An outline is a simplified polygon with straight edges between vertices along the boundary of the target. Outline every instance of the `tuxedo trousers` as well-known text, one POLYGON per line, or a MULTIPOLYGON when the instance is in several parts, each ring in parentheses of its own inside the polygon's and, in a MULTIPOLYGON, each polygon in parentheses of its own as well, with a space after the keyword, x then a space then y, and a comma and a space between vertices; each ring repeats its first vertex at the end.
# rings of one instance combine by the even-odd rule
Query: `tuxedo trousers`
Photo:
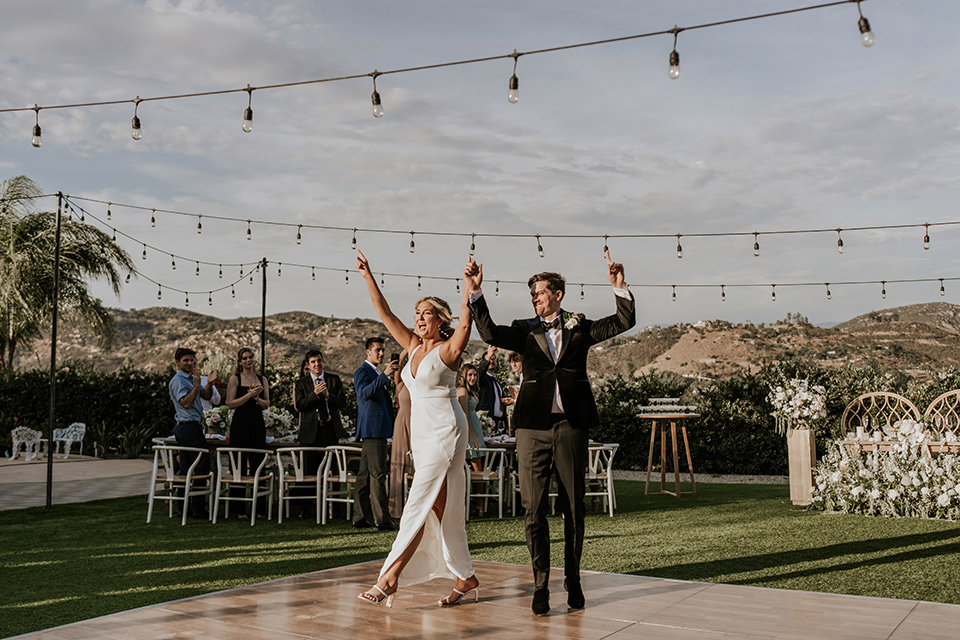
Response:
POLYGON ((585 504, 585 477, 588 455, 588 429, 574 429, 566 420, 561 419, 548 429, 540 430, 521 428, 516 430, 516 441, 521 502, 525 510, 525 531, 527 544, 531 557, 535 588, 547 588, 549 583, 550 564, 550 538, 548 518, 549 505, 548 500, 551 477, 556 474, 558 482, 557 504, 564 521, 564 575, 569 580, 578 581, 584 536, 585 504))

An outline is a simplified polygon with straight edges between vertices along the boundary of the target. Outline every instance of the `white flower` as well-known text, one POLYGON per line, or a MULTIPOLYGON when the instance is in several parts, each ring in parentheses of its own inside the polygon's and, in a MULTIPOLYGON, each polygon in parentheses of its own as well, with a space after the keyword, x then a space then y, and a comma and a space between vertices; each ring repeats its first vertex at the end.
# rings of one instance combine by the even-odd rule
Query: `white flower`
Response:
POLYGON ((949 505, 951 499, 949 495, 944 493, 939 496, 937 500, 937 504, 941 507, 945 507, 949 505))
POLYGON ((866 491, 865 490, 862 486, 858 485, 852 488, 851 491, 851 496, 856 497, 864 493, 866 491))
POLYGON ((891 499, 895 500, 900 497, 898 496, 900 495, 898 491, 894 489, 890 489, 887 493, 888 497, 891 499))
POLYGON ((880 490, 876 489, 871 490, 869 494, 869 495, 872 500, 876 500, 880 498, 882 494, 881 494, 880 490))
POLYGON ((930 492, 929 488, 925 486, 922 486, 920 490, 920 495, 925 498, 929 496, 930 492))

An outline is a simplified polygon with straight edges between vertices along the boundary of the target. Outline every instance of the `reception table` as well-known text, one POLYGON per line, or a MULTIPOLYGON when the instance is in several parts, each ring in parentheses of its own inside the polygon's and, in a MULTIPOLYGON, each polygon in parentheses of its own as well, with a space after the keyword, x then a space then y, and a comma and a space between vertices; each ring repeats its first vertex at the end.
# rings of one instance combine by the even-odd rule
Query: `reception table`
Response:
POLYGON ((684 494, 696 494, 696 487, 692 462, 690 452, 686 421, 700 417, 695 413, 643 413, 636 416, 641 419, 652 420, 651 431, 645 489, 645 495, 650 494, 649 489, 654 460, 655 442, 659 431, 661 440, 660 453, 660 491, 655 493, 665 493, 679 497, 684 494), (679 423, 685 449, 684 450, 692 487, 692 491, 681 491, 677 429, 679 423), (668 428, 671 438, 671 454, 675 487, 675 491, 670 491, 666 489, 667 466, 667 438, 668 428))

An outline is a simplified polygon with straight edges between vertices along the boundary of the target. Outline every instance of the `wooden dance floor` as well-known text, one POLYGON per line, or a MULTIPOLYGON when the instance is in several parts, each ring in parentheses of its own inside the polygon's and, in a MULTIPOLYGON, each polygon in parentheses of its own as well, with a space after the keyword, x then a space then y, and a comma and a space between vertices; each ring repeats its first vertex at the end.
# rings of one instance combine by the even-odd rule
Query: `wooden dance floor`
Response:
POLYGON ((393 610, 363 602, 355 596, 375 581, 380 561, 323 571, 138 609, 31 634, 44 640, 197 638, 226 640, 315 638, 334 639, 436 639, 459 638, 503 640, 541 638, 577 640, 582 639, 732 640, 751 639, 883 640, 954 639, 960 636, 960 606, 680 581, 624 575, 583 572, 583 586, 588 606, 583 611, 567 612, 560 571, 554 570, 550 615, 537 618, 530 613, 531 577, 529 567, 476 561, 476 573, 482 584, 479 602, 441 609, 435 600, 449 592, 450 580, 437 580, 399 591, 393 610))

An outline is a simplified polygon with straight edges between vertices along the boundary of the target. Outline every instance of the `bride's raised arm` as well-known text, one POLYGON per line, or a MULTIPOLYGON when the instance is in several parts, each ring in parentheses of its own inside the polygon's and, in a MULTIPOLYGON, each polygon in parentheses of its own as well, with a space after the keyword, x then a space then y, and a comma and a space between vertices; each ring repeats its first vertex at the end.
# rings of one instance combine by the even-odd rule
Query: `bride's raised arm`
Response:
POLYGON ((459 322, 450 338, 441 346, 440 356, 442 361, 448 366, 455 369, 459 367, 461 356, 468 343, 472 326, 472 318, 469 303, 469 288, 464 284, 460 311, 459 322))
POLYGON ((410 352, 419 344, 419 338, 393 313, 379 288, 369 266, 369 262, 358 248, 357 267, 364 279, 372 302, 377 314, 397 343, 410 352))

